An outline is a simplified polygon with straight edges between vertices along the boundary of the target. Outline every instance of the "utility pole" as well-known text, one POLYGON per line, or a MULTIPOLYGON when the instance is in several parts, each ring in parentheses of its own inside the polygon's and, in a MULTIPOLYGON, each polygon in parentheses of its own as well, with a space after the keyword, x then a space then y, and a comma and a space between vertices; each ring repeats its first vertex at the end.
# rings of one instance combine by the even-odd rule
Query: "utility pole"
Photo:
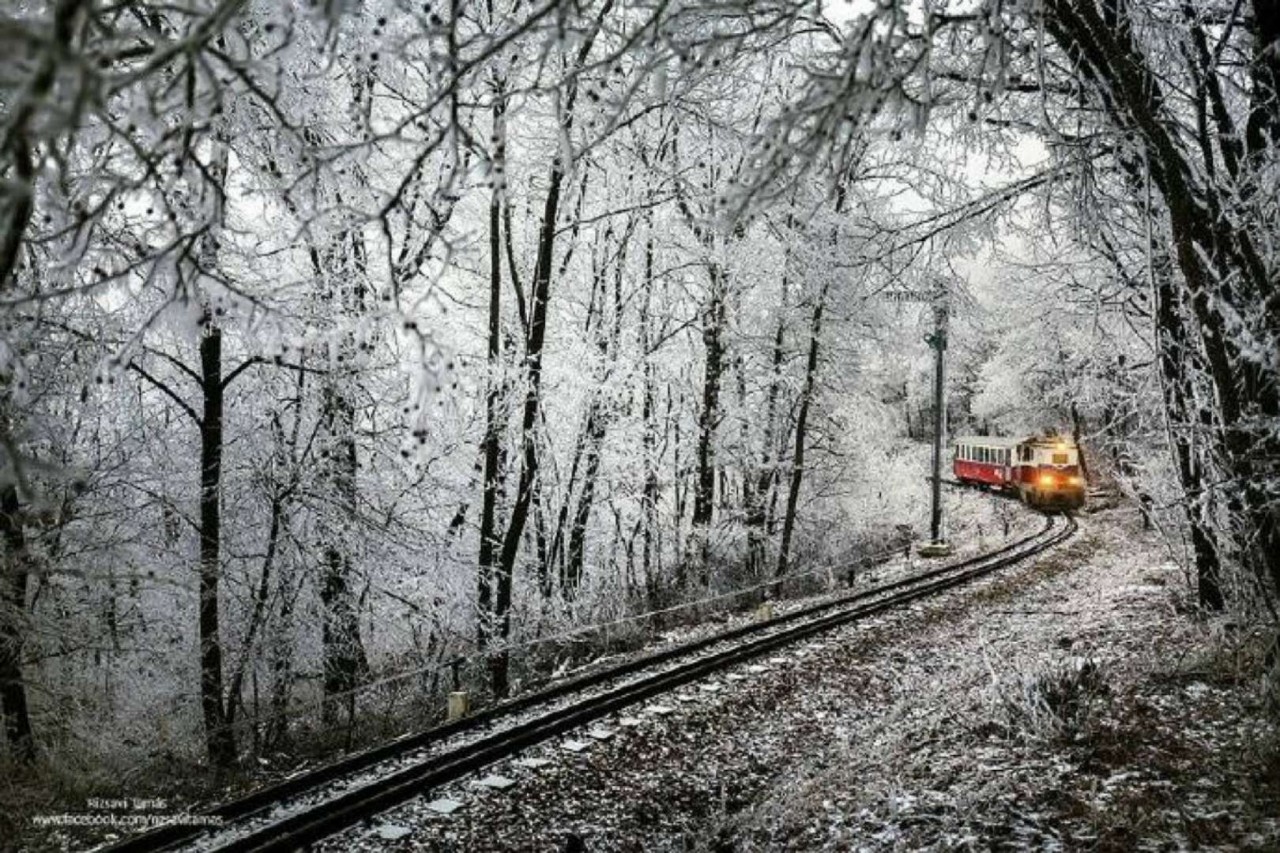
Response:
POLYGON ((941 483, 946 431, 945 378, 945 351, 947 347, 948 307, 945 298, 938 298, 934 304, 934 332, 925 338, 935 353, 934 380, 934 437, 932 462, 931 542, 919 550, 923 556, 943 556, 949 553, 950 549, 942 530, 941 483))
POLYGON ((933 393, 934 403, 934 430, 932 460, 930 533, 930 542, 920 547, 917 552, 922 556, 945 556, 951 552, 943 530, 943 512, 941 496, 942 468, 944 456, 946 429, 945 380, 945 355, 949 315, 948 293, 943 283, 939 281, 932 290, 897 290, 884 292, 884 296, 895 301, 932 304, 934 314, 934 331, 924 339, 935 352, 933 393))

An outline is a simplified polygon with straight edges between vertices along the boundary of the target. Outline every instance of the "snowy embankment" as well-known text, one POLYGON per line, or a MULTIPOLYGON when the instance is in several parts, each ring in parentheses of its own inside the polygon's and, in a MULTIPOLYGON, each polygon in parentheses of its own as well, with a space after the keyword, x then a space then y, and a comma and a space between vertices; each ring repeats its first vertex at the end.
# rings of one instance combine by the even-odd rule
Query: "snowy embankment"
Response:
POLYGON ((681 691, 654 708, 634 709, 590 733, 577 732, 490 769, 516 784, 500 790, 470 782, 437 791, 328 842, 327 850, 393 847, 461 850, 516 848, 656 849, 909 848, 962 844, 1141 846, 1231 841, 1264 848, 1280 843, 1275 777, 1276 732, 1265 724, 1255 686, 1224 669, 1235 640, 1193 621, 1182 609, 1181 574, 1166 562, 1155 538, 1141 535, 1132 511, 1116 510, 1088 517, 1078 538, 1044 558, 925 605, 837 631, 822 640, 681 691), (447 817, 430 808, 432 797, 460 806, 447 817))

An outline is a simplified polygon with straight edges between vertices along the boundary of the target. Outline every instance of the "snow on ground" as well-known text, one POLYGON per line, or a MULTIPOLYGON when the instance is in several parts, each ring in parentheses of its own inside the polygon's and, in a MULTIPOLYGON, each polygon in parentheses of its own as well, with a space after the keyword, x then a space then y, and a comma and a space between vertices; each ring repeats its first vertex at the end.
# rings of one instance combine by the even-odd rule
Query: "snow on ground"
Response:
POLYGON ((1214 845, 1264 849, 1280 846, 1280 778, 1276 730, 1264 722, 1256 686, 1224 669, 1239 639, 1197 623, 1185 612, 1180 572, 1167 562, 1157 540, 1138 530, 1134 511, 1111 510, 1086 518, 1077 538, 1034 563, 924 604, 839 630, 822 639, 689 687, 659 701, 670 709, 632 709, 597 726, 613 734, 602 741, 578 731, 486 770, 516 782, 503 790, 467 782, 446 787, 329 841, 323 849, 584 849, 588 850, 989 848, 993 846, 1128 849, 1140 847, 1214 845), (439 797, 462 805, 446 817, 429 807, 439 797))

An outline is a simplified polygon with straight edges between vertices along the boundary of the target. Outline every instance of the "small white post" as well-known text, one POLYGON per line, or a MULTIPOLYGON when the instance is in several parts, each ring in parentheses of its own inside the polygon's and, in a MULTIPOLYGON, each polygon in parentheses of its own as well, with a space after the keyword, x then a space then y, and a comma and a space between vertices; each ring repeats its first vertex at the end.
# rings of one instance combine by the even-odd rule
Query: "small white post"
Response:
POLYGON ((470 710, 469 694, 465 691, 453 691, 448 694, 447 715, 447 720, 451 722, 460 719, 468 714, 470 710))

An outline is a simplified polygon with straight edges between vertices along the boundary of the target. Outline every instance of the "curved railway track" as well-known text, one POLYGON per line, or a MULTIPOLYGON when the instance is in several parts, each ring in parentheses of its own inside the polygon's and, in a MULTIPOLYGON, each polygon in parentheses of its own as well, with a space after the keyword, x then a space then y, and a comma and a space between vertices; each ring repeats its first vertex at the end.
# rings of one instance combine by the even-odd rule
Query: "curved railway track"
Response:
POLYGON ((769 620, 750 624, 623 663, 617 666, 565 681, 478 712, 469 717, 340 760, 211 809, 204 814, 225 823, 216 829, 187 825, 173 825, 142 834, 103 849, 112 853, 147 853, 190 845, 205 851, 288 851, 318 841, 373 815, 550 738, 723 669, 841 626, 961 585, 1039 554, 1070 537, 1078 528, 1071 516, 1047 517, 1043 529, 994 551, 802 608, 769 620))

